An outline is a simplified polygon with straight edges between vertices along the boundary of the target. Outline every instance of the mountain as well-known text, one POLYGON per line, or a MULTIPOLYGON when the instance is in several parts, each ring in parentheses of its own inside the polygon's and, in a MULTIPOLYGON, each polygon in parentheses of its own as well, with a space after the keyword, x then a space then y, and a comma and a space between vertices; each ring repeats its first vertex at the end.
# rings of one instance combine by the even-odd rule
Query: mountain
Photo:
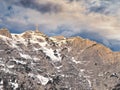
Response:
POLYGON ((120 64, 120 53, 118 52, 113 52, 108 48, 103 45, 91 40, 80 38, 82 37, 71 37, 67 38, 63 36, 57 36, 49 37, 46 35, 38 31, 32 31, 32 30, 24 32, 20 34, 13 34, 8 31, 8 29, 4 28, 0 30, 0 90, 120 90, 120 70, 119 72, 120 64))

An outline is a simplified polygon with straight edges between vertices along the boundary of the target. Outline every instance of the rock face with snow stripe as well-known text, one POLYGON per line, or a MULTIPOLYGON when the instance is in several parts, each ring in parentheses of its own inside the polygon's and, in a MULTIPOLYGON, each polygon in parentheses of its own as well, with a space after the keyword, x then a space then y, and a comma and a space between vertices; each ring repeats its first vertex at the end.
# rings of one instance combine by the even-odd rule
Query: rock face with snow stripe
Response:
POLYGON ((93 41, 92 41, 78 37, 74 37, 66 38, 62 36, 49 37, 45 35, 40 32, 32 31, 28 31, 21 34, 10 34, 11 36, 9 37, 5 35, 0 34, 0 90, 119 90, 120 85, 120 74, 119 70, 120 66, 120 53, 118 52, 113 52, 108 48, 104 46, 93 41))

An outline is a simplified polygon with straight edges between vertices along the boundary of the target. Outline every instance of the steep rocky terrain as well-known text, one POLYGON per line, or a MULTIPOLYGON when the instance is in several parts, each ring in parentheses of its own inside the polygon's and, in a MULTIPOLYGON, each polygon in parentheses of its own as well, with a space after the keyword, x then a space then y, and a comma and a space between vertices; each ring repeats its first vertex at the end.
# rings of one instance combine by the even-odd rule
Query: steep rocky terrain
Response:
POLYGON ((120 53, 118 52, 113 52, 108 48, 104 46, 93 41, 92 41, 78 37, 74 37, 66 38, 62 36, 59 36, 49 37, 40 32, 32 31, 27 31, 21 34, 13 34, 9 33, 9 31, 5 29, 1 29, 3 30, 0 30, 0 90, 120 90, 120 53))

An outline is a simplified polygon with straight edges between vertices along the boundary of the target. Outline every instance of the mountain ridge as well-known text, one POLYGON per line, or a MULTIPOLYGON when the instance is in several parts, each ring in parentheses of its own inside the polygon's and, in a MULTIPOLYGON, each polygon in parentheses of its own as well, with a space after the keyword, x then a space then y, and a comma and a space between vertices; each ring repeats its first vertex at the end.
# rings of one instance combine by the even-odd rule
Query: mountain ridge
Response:
MULTIPOLYGON (((15 36, 16 35, 24 34, 23 37, 29 38, 29 35, 28 34, 35 32, 37 34, 41 36, 41 35, 46 36, 48 36, 39 31, 37 33, 36 30, 28 30, 24 32, 19 34, 14 33, 15 36)), ((102 44, 95 41, 91 40, 87 38, 83 38, 79 36, 77 36, 71 37, 73 36, 67 38, 68 40, 68 38, 71 39, 76 39, 74 40, 79 39, 80 41, 80 39, 90 42, 92 42, 105 46, 105 47, 110 49, 110 48, 102 44)), ((0 35, 5 36, 11 38, 12 38, 12 34, 13 34, 12 32, 11 34, 7 28, 1 28, 0 31, 0 35), (3 34, 4 32, 5 34, 6 35, 3 34), (3 33, 2 34, 2 32, 3 32, 3 33), (10 35, 7 35, 8 34, 10 35)), ((49 37, 54 38, 60 40, 66 39, 66 38, 66 37, 60 35, 58 36, 51 36, 49 37)), ((113 50, 113 52, 114 52, 114 51, 113 50)), ((118 50, 118 52, 119 52, 119 51, 118 50)))

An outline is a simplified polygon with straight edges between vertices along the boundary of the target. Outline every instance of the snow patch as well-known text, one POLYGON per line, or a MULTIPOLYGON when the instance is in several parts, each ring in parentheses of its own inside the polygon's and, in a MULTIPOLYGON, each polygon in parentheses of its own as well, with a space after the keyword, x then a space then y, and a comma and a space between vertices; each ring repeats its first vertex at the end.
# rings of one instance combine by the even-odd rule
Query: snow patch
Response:
POLYGON ((17 48, 19 47, 13 42, 12 43, 12 47, 17 48))
POLYGON ((80 69, 80 72, 84 72, 86 70, 84 69, 80 69))
POLYGON ((0 90, 3 90, 3 85, 1 86, 0 84, 0 90))
POLYGON ((28 76, 32 77, 36 76, 32 73, 29 73, 28 76))
POLYGON ((21 57, 25 58, 26 59, 31 59, 31 57, 29 55, 25 54, 19 53, 21 57))
POLYGON ((3 80, 1 80, 0 83, 0 90, 3 90, 3 80))
POLYGON ((51 49, 49 49, 45 47, 42 48, 42 49, 45 54, 51 58, 54 62, 61 61, 61 57, 59 55, 58 57, 54 55, 54 53, 53 49, 49 48, 51 49))
POLYGON ((14 58, 13 57, 13 61, 15 61, 17 63, 26 64, 26 62, 18 60, 14 58))
POLYGON ((12 73, 13 74, 13 72, 12 72, 8 69, 6 68, 2 68, 4 69, 0 69, 2 70, 6 73, 12 73))
POLYGON ((91 81, 88 79, 87 80, 91 89, 92 86, 91 81))
POLYGON ((69 46, 68 51, 69 52, 72 50, 69 46))
POLYGON ((11 68, 15 67, 13 66, 15 65, 9 65, 6 67, 11 68))
POLYGON ((62 68, 62 64, 61 66, 55 67, 58 69, 62 68))
POLYGON ((16 90, 18 87, 18 83, 15 83, 11 82, 9 83, 13 86, 14 90, 16 90))
POLYGON ((43 42, 39 43, 40 46, 45 47, 47 44, 47 42, 43 42))
POLYGON ((34 57, 33 60, 35 61, 39 61, 41 59, 34 57))
POLYGON ((0 66, 4 66, 6 65, 0 62, 0 66))
POLYGON ((39 79, 42 85, 46 85, 48 83, 49 79, 40 75, 35 76, 39 79))
POLYGON ((38 78, 40 82, 42 85, 46 85, 50 79, 51 80, 53 79, 49 78, 48 78, 41 75, 36 75, 32 73, 29 73, 28 76, 33 77, 34 77, 38 78))
POLYGON ((72 62, 76 63, 77 64, 81 64, 81 62, 80 61, 76 61, 73 56, 72 58, 72 62))
POLYGON ((3 80, 1 80, 0 85, 3 84, 3 80))
POLYGON ((0 52, 1 52, 5 50, 0 50, 0 52))

